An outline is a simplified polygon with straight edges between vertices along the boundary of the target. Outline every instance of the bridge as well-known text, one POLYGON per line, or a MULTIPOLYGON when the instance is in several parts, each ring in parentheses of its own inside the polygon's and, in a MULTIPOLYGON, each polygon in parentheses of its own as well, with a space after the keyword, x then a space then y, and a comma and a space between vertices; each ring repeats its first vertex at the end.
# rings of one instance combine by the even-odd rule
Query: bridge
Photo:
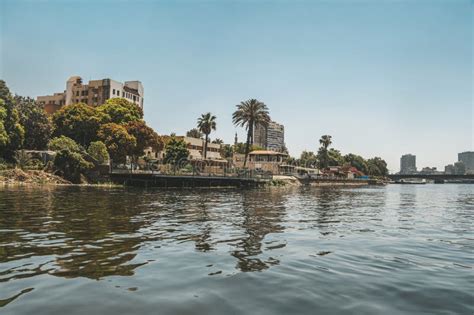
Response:
POLYGON ((408 179, 423 179, 437 181, 442 181, 451 180, 458 181, 456 180, 463 181, 474 181, 474 174, 465 175, 461 175, 439 174, 414 174, 410 175, 404 174, 392 174, 388 175, 388 177, 393 180, 408 179))

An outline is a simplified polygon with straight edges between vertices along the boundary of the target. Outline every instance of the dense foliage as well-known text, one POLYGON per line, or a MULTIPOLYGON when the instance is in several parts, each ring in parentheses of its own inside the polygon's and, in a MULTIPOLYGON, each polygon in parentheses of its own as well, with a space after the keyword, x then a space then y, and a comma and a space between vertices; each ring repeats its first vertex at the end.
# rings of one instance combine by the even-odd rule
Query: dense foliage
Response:
POLYGON ((48 142, 52 135, 53 127, 51 120, 47 116, 42 106, 38 105, 34 100, 28 97, 15 96, 14 100, 18 113, 19 113, 20 123, 23 127, 25 132, 24 139, 23 148, 31 150, 44 150, 47 146, 48 142))
POLYGON ((70 151, 65 149, 58 152, 54 160, 54 166, 57 172, 64 178, 74 183, 81 183, 81 175, 94 166, 85 160, 83 156, 79 153, 70 151))
POLYGON ((72 139, 68 137, 64 136, 59 136, 61 137, 56 137, 51 139, 48 144, 48 149, 52 151, 56 151, 67 150, 73 152, 82 152, 83 148, 79 145, 72 139))
POLYGON ((55 129, 54 132, 54 136, 64 135, 70 138, 84 146, 86 146, 92 141, 97 140, 97 132, 105 118, 105 116, 100 114, 94 107, 82 103, 78 103, 63 107, 53 115, 53 121, 55 129))
POLYGON ((107 99, 106 103, 96 108, 98 112, 103 114, 103 122, 110 123, 120 124, 124 125, 130 122, 141 120, 143 119, 143 110, 137 105, 122 98, 112 98, 108 100, 107 99))
POLYGON ((133 150, 137 143, 136 138, 128 133, 126 128, 124 126, 114 123, 109 123, 101 126, 98 133, 98 137, 106 146, 110 156, 114 163, 125 163, 127 155, 131 155, 133 150))
POLYGON ((186 132, 186 136, 188 137, 197 138, 202 138, 203 136, 203 134, 196 128, 194 128, 186 132))
POLYGON ((140 120, 129 122, 125 127, 127 132, 136 139, 136 145, 131 149, 130 153, 135 160, 139 157, 143 155, 144 150, 147 148, 151 148, 155 151, 161 151, 163 148, 163 142, 155 131, 151 128, 146 125, 144 121, 140 120))
POLYGON ((91 142, 87 150, 88 155, 91 157, 99 164, 107 164, 110 158, 106 145, 101 141, 94 141, 96 142, 91 142))
POLYGON ((1 157, 11 161, 14 161, 15 150, 21 149, 23 145, 25 133, 24 127, 20 124, 20 118, 14 99, 4 81, 0 79, 0 151, 1 157))
POLYGON ((171 137, 168 142, 166 146, 166 152, 164 158, 164 162, 166 163, 175 165, 188 159, 189 153, 186 142, 184 140, 176 138, 177 137, 171 137))

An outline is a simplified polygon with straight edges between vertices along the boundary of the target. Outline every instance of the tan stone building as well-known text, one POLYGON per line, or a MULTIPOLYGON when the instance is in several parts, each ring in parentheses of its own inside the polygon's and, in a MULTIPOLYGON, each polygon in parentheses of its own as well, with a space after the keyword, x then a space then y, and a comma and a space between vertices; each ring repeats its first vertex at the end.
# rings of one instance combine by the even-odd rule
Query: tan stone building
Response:
POLYGON ((82 78, 78 76, 73 76, 68 79, 66 83, 66 90, 61 93, 55 93, 52 95, 38 96, 37 100, 44 108, 47 113, 51 114, 63 107, 61 106, 79 103, 84 103, 91 106, 97 106, 105 103, 108 99, 116 97, 124 98, 143 108, 144 98, 144 91, 143 86, 140 81, 127 81, 123 83, 111 79, 91 80, 87 84, 83 84, 82 78))
MULTIPOLYGON (((251 170, 257 170, 259 171, 270 172, 274 174, 279 174, 280 170, 280 167, 284 162, 288 155, 284 153, 277 152, 269 150, 257 150, 249 153, 248 160, 246 166, 251 170)), ((235 167, 239 168, 243 168, 245 158, 245 154, 234 154, 233 163, 235 167)))

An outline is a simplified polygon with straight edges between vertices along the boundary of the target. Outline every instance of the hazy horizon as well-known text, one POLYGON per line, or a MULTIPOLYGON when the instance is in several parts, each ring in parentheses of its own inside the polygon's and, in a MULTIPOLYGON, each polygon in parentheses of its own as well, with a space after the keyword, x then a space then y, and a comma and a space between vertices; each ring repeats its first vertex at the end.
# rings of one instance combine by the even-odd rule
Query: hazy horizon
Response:
POLYGON ((217 131, 210 135, 232 144, 235 131, 243 142, 245 131, 232 125, 231 116, 238 102, 255 97, 268 105, 272 119, 285 125, 285 139, 291 155, 298 156, 304 150, 317 151, 319 137, 325 133, 333 136, 333 146, 344 154, 353 153, 367 157, 380 156, 387 161, 391 172, 398 172, 400 155, 410 153, 417 155, 417 167, 435 166, 443 171, 445 165, 457 161, 457 153, 474 150, 473 75, 473 1, 336 1, 332 2, 280 1, 269 2, 233 1, 218 2, 208 1, 150 1, 128 2, 98 1, 43 1, 39 2, 2 0, 0 4, 0 43, 1 47, 0 76, 14 93, 34 97, 63 91, 68 77, 79 74, 84 80, 110 78, 118 81, 139 80, 144 84, 145 119, 159 134, 182 134, 195 126, 199 115, 209 111, 217 116, 217 131))

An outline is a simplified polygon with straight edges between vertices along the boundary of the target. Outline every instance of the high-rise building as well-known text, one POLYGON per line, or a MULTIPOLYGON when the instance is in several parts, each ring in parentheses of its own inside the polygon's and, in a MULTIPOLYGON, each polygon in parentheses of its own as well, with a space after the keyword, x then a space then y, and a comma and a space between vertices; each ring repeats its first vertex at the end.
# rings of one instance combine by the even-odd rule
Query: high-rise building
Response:
POLYGON ((255 126, 253 134, 254 144, 255 145, 259 146, 268 150, 279 152, 283 151, 285 149, 284 134, 284 126, 273 121, 271 121, 268 126, 264 127, 260 125, 255 126))
POLYGON ((461 161, 459 162, 455 162, 454 165, 454 174, 457 175, 462 175, 466 174, 467 169, 466 168, 465 164, 461 161))
POLYGON ((455 168, 453 164, 448 164, 450 165, 446 165, 445 168, 444 173, 447 175, 451 175, 455 174, 455 168))
POLYGON ((402 156, 400 160, 400 174, 412 174, 417 172, 416 163, 416 156, 411 154, 406 154, 402 156))
POLYGON ((465 171, 468 173, 474 173, 474 151, 467 151, 458 154, 458 161, 463 163, 465 167, 465 171))
POLYGON ((51 114, 58 110, 63 106, 78 103, 84 103, 91 106, 97 106, 105 103, 108 99, 116 97, 124 98, 143 108, 143 100, 144 90, 140 81, 127 81, 123 83, 109 79, 95 80, 90 80, 87 84, 83 84, 82 78, 78 76, 73 76, 68 79, 66 83, 66 90, 61 93, 55 93, 52 95, 38 96, 37 100, 44 108, 47 113, 51 114))

